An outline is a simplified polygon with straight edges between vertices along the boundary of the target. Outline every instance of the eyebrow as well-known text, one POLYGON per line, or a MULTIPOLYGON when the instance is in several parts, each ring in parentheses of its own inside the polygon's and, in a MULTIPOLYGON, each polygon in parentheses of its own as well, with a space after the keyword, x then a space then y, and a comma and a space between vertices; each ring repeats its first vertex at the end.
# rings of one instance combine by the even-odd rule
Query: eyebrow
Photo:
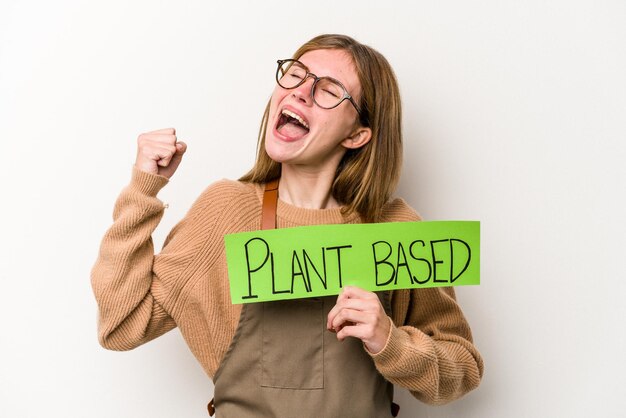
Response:
POLYGON ((300 63, 306 70, 308 72, 317 76, 318 77, 322 78, 324 77, 331 78, 340 82, 348 92, 350 95, 350 89, 351 91, 354 87, 349 88, 346 82, 341 80, 335 76, 326 74, 320 76, 319 74, 312 72, 308 66, 299 58, 295 60, 300 63))

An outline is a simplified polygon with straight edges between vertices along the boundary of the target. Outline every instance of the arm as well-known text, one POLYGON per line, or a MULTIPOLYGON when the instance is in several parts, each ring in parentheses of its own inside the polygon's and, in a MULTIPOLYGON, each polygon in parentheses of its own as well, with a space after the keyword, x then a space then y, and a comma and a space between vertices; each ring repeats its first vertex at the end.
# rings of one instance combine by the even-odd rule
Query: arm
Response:
MULTIPOLYGON (((478 386, 483 374, 483 360, 473 344, 470 328, 456 300, 454 287, 442 288, 406 289, 392 291, 392 319, 387 315, 378 298, 374 293, 358 289, 344 289, 327 320, 327 327, 336 332, 339 340, 351 335, 362 340, 366 351, 372 357, 379 372, 390 382, 409 389, 417 399, 430 404, 444 404, 460 397, 478 386)), ((395 199, 385 206, 383 222, 421 221, 421 216, 401 199, 395 199)))
POLYGON ((390 382, 409 389, 416 398, 428 404, 444 404, 460 397, 477 387, 483 375, 483 361, 473 342, 470 328, 456 300, 454 287, 417 289, 394 291, 393 296, 394 319, 389 321, 390 327, 387 341, 383 349, 375 354, 370 353, 378 369, 390 382))
POLYGON ((177 281, 191 259, 193 246, 184 244, 190 237, 189 214, 173 228, 166 238, 162 253, 155 256, 151 235, 164 214, 164 205, 156 196, 159 190, 167 184, 169 179, 163 176, 142 171, 133 166, 131 182, 121 193, 116 201, 113 213, 113 224, 107 231, 101 243, 98 257, 91 271, 91 284, 99 308, 98 335, 100 344, 107 349, 118 350, 129 350, 161 335, 177 326, 164 305, 172 306, 170 293, 167 284, 177 281))

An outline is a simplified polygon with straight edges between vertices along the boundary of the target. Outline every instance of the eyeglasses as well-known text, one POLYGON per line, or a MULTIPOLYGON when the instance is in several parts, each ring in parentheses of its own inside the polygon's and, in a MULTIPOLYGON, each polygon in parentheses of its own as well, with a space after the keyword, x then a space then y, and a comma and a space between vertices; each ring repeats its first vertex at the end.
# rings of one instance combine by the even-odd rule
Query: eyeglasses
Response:
POLYGON ((319 77, 309 71, 307 67, 298 60, 290 59, 276 61, 278 64, 276 75, 276 81, 282 88, 289 89, 293 89, 305 83, 309 76, 314 79, 311 89, 311 97, 316 105, 325 109, 331 109, 336 107, 346 99, 350 101, 355 108, 363 125, 367 125, 366 120, 352 97, 347 91, 341 82, 331 77, 319 77))

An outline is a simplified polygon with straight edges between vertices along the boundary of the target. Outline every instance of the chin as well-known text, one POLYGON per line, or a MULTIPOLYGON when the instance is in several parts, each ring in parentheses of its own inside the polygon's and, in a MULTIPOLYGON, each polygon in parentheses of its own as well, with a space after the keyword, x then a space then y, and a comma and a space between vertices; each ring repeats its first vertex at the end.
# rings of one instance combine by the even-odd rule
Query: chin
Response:
POLYGON ((283 141, 268 132, 266 135, 265 146, 265 151, 272 160, 278 163, 288 163, 297 157, 298 152, 301 147, 295 144, 283 141))
POLYGON ((271 141, 276 141, 276 138, 266 138, 265 147, 265 151, 270 158, 274 161, 278 163, 283 163, 288 159, 284 152, 280 150, 276 143, 272 144, 268 144, 268 140, 271 141))

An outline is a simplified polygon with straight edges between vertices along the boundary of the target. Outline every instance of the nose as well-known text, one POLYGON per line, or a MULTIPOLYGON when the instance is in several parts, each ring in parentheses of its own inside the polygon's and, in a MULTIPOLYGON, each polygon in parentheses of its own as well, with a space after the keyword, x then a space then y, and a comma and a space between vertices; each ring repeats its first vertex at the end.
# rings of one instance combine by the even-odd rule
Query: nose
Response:
POLYGON ((297 100, 302 102, 308 105, 312 105, 313 102, 312 97, 312 89, 315 82, 315 78, 310 73, 304 82, 300 85, 292 90, 292 94, 297 100))

